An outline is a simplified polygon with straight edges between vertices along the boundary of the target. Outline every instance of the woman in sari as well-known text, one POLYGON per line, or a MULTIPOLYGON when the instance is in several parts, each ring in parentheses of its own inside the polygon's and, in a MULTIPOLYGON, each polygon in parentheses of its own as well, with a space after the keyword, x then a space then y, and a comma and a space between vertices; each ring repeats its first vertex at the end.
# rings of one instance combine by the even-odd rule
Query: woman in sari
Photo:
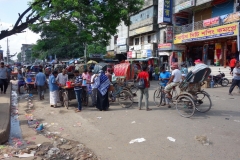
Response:
POLYGON ((108 89, 111 83, 110 82, 108 78, 102 70, 99 71, 99 76, 97 78, 95 82, 95 85, 97 89, 97 102, 96 109, 97 107, 100 111, 104 111, 108 110, 109 106, 108 91, 108 89))
POLYGON ((59 98, 58 94, 59 96, 58 89, 59 91, 58 81, 57 83, 56 78, 58 74, 58 72, 56 71, 52 71, 54 72, 50 75, 49 79, 49 83, 50 99, 50 106, 55 108, 56 106, 57 108, 57 102, 59 102, 59 98))

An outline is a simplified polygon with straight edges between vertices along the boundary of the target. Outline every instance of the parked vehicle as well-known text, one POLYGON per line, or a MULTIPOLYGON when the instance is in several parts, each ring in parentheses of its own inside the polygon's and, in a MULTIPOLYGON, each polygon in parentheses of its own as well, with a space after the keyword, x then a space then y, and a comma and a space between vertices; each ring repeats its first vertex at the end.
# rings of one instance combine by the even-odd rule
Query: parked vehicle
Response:
POLYGON ((215 76, 214 75, 210 75, 209 78, 213 81, 215 86, 218 85, 220 85, 224 87, 228 86, 229 82, 230 81, 226 78, 225 77, 224 79, 225 75, 224 73, 220 71, 220 67, 219 70, 219 74, 215 76))

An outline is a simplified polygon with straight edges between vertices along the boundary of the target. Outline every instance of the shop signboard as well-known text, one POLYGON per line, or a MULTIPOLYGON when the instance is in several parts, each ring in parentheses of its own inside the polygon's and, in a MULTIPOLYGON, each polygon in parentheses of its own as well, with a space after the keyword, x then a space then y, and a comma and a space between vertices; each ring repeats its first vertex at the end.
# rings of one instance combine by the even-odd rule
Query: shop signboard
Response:
POLYGON ((117 45, 119 46, 127 44, 126 43, 126 38, 122 37, 118 37, 120 38, 117 38, 117 45))
POLYGON ((172 23, 172 0, 158 0, 158 23, 162 24, 171 23, 172 23))
POLYGON ((233 23, 234 22, 238 22, 240 19, 240 12, 237 12, 233 13, 220 16, 220 18, 223 24, 233 23))
POLYGON ((220 23, 220 17, 213 17, 215 18, 208 19, 203 21, 203 27, 209 27, 217 25, 221 24, 220 23))
POLYGON ((159 52, 159 56, 169 56, 171 54, 168 52, 159 52))
POLYGON ((158 46, 158 50, 172 50, 172 43, 162 43, 164 44, 159 44, 158 46))
POLYGON ((152 57, 152 50, 148 50, 150 49, 146 50, 141 50, 142 58, 148 57, 152 57))
POLYGON ((147 44, 149 45, 144 45, 144 49, 152 49, 152 44, 147 44))
POLYGON ((168 43, 172 43, 173 41, 173 27, 171 26, 167 26, 166 30, 167 30, 166 42, 168 43))
POLYGON ((127 50, 127 46, 125 45, 121 45, 123 46, 119 46, 119 51, 122 52, 126 52, 127 50))
POLYGON ((189 0, 187 1, 186 1, 176 6, 175 7, 175 13, 177 13, 182 10, 195 6, 195 0, 189 0))
POLYGON ((0 62, 3 61, 4 61, 3 56, 3 50, 0 50, 0 62))
POLYGON ((190 42, 199 41, 209 40, 213 39, 226 37, 237 36, 238 34, 238 23, 231 23, 233 24, 229 24, 216 27, 207 29, 200 30, 192 32, 185 33, 176 35, 174 38, 174 44, 178 44, 190 42))

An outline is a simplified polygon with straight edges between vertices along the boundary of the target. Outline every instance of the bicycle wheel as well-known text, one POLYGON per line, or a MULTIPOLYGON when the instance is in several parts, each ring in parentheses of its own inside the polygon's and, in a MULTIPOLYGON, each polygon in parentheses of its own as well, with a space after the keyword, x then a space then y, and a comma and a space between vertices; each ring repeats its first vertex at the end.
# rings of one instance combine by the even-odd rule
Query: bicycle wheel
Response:
POLYGON ((158 89, 154 91, 153 99, 156 106, 158 107, 161 105, 163 98, 162 100, 163 96, 163 95, 160 88, 158 88, 158 89))
POLYGON ((134 94, 136 94, 138 90, 138 87, 134 86, 130 87, 131 92, 134 94))
POLYGON ((123 90, 122 90, 118 96, 118 103, 124 108, 130 108, 128 107, 132 106, 133 102, 133 96, 129 91, 123 90))
POLYGON ((68 96, 66 92, 63 92, 63 103, 64 105, 68 110, 69 102, 68 96))
POLYGON ((59 99, 61 103, 62 106, 64 106, 63 99, 63 91, 61 90, 59 90, 59 99))
POLYGON ((200 92, 197 92, 196 97, 197 95, 197 99, 195 105, 196 103, 196 110, 202 113, 204 113, 210 110, 212 105, 212 102, 209 95, 204 91, 200 92))
POLYGON ((180 95, 176 101, 176 109, 180 115, 186 118, 188 118, 192 116, 193 116, 194 113, 196 108, 195 105, 195 104, 191 97, 184 95, 181 96, 180 95))

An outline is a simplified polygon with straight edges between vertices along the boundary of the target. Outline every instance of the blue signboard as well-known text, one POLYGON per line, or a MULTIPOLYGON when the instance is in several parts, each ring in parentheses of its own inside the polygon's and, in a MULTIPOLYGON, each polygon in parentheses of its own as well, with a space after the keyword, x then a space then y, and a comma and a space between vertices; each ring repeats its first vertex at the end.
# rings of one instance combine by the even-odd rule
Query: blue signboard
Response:
POLYGON ((152 57, 152 50, 147 50, 146 49, 147 57, 152 57))
POLYGON ((166 24, 172 23, 172 0, 158 0, 158 23, 163 24, 168 23, 166 24))

